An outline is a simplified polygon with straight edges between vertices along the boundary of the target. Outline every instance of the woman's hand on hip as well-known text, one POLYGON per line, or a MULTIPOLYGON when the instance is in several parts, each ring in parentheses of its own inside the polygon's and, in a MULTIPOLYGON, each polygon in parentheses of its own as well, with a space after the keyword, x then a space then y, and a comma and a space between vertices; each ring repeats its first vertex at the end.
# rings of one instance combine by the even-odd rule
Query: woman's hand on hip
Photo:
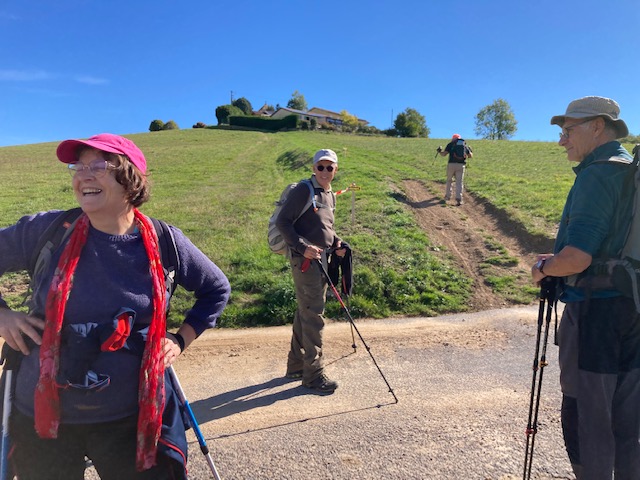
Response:
POLYGON ((3 308, 0 311, 0 335, 11 348, 21 352, 25 355, 28 355, 30 351, 27 345, 27 341, 26 337, 30 338, 36 345, 40 345, 42 340, 41 332, 44 330, 45 321, 36 317, 30 316, 25 313, 3 308))

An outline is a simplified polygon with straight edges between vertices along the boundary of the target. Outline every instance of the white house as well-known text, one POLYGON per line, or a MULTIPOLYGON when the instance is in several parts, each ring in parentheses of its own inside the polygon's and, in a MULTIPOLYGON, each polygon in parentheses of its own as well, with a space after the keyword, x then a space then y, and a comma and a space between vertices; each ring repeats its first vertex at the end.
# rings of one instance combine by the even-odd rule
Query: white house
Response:
MULTIPOLYGON (((342 116, 338 113, 316 107, 314 107, 308 111, 304 111, 283 107, 279 107, 269 118, 280 119, 293 114, 298 116, 299 120, 304 121, 309 121, 313 118, 315 118, 318 124, 329 124, 338 126, 342 125, 342 116)), ((358 122, 365 127, 369 122, 358 118, 358 122)))

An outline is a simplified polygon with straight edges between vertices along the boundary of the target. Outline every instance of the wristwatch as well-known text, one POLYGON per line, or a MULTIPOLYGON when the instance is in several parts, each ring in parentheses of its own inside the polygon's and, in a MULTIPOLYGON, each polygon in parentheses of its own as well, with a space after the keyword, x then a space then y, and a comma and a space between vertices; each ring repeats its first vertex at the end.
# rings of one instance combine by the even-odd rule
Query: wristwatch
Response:
POLYGON ((535 268, 539 270, 543 275, 546 275, 544 271, 543 270, 546 260, 545 258, 538 260, 536 264, 535 263, 535 268))

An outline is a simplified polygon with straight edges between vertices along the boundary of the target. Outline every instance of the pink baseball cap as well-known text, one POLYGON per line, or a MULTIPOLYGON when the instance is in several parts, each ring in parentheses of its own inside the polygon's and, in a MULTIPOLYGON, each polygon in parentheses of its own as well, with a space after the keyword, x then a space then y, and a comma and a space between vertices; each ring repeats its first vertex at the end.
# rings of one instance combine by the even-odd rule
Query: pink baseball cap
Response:
POLYGON ((456 133, 457 134, 453 134, 452 139, 452 140, 456 140, 461 138, 461 135, 456 133))
POLYGON ((82 145, 88 146, 106 152, 124 155, 144 174, 147 167, 146 160, 141 150, 129 139, 113 134, 103 133, 94 136, 86 140, 78 140, 72 139, 61 142, 57 148, 57 156, 60 161, 66 163, 74 163, 78 161, 76 153, 78 148, 82 145))

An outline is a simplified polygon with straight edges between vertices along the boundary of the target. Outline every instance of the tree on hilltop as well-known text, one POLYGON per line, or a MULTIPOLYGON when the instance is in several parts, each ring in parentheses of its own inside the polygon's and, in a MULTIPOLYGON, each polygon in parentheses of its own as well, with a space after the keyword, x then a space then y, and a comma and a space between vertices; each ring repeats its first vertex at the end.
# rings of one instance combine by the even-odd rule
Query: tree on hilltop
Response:
POLYGON ((359 126, 359 122, 357 116, 354 115, 345 110, 341 110, 340 114, 342 121, 343 129, 350 132, 353 132, 357 130, 359 126))
POLYGON ((496 140, 502 140, 511 138, 517 130, 517 122, 514 114, 508 102, 503 99, 499 98, 491 104, 484 107, 475 117, 476 122, 475 133, 485 139, 496 140))
POLYGON ((399 136, 404 137, 420 137, 429 138, 430 130, 427 126, 425 117, 416 110, 408 107, 404 112, 398 114, 394 122, 394 129, 399 136))
POLYGON ((295 90, 292 95, 291 99, 288 101, 287 106, 289 108, 304 111, 308 109, 307 103, 304 96, 296 90, 295 90))
POLYGON ((252 115, 253 111, 252 105, 251 104, 249 100, 244 97, 240 97, 232 102, 231 106, 232 105, 238 108, 246 115, 252 115))

